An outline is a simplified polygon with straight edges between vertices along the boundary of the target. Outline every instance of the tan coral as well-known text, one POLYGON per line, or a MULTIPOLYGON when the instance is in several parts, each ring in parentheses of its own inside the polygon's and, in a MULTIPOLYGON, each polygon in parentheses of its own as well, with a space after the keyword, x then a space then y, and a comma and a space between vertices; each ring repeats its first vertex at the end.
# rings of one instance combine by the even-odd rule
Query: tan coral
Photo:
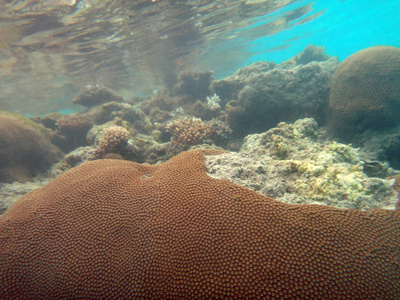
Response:
POLYGON ((96 149, 93 153, 96 158, 101 157, 108 153, 116 153, 120 146, 127 143, 129 138, 130 134, 128 130, 120 126, 113 126, 105 129, 103 138, 96 149))
POLYGON ((289 205, 263 196, 225 180, 216 180, 207 175, 203 164, 204 154, 218 154, 216 151, 197 150, 184 153, 162 164, 153 166, 118 160, 100 160, 83 164, 58 177, 46 186, 28 194, 14 204, 0 219, 0 299, 211 299, 400 299, 400 211, 377 210, 368 212, 338 209, 315 205, 289 205))
POLYGON ((166 129, 173 134, 172 141, 178 144, 182 144, 187 146, 200 144, 204 140, 211 137, 214 133, 210 125, 204 122, 199 118, 193 118, 185 117, 172 122, 167 125, 166 129))

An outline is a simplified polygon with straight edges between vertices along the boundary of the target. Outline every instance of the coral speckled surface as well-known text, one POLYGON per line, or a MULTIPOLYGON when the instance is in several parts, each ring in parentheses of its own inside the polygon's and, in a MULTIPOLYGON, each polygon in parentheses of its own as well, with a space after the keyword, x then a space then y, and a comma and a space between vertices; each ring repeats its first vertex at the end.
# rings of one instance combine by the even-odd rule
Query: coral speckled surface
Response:
POLYGON ((46 186, 28 194, 16 202, 0 219, 0 283, 0 299, 123 299, 222 298, 251 299, 395 299, 400 297, 400 210, 376 210, 367 212, 312 205, 293 205, 282 203, 224 180, 218 180, 207 176, 204 164, 204 154, 215 155, 220 151, 195 150, 183 153, 162 164, 153 166, 118 160, 101 160, 83 164, 58 177, 46 186))
POLYGON ((350 140, 355 139, 357 133, 368 130, 375 129, 383 129, 399 125, 400 99, 400 48, 389 46, 376 46, 359 51, 352 55, 342 62, 336 70, 332 78, 329 102, 329 106, 332 112, 330 123, 331 130, 336 134, 350 140))

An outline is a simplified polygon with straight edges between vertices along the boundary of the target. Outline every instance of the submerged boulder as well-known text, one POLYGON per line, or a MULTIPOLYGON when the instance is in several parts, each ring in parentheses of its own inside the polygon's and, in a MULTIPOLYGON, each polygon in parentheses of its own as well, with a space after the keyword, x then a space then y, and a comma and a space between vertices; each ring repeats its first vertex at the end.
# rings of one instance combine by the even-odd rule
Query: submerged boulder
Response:
POLYGON ((227 78, 212 83, 212 91, 220 97, 228 113, 227 120, 232 122, 231 126, 234 131, 236 127, 241 128, 241 136, 251 133, 262 132, 271 128, 282 122, 293 122, 300 118, 309 117, 315 118, 320 124, 324 124, 327 107, 331 77, 339 63, 335 56, 325 61, 314 61, 304 64, 297 64, 293 61, 276 64, 272 62, 257 62, 247 67, 241 69, 227 78), (238 118, 234 118, 240 108, 242 112, 238 118), (245 124, 245 131, 242 125, 236 125, 237 121, 245 124), (235 106, 231 107, 233 102, 235 106))
POLYGON ((19 115, 6 112, 0 112, 0 182, 27 181, 39 173, 44 171, 52 164, 58 160, 60 152, 49 140, 43 131, 41 133, 41 127, 25 117, 19 115))

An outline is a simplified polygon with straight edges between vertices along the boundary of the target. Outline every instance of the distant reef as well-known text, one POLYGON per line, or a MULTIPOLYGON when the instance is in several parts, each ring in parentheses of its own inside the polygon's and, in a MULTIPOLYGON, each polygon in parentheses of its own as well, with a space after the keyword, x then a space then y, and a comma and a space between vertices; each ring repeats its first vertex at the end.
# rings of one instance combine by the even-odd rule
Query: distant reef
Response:
POLYGON ((228 123, 237 135, 242 137, 250 133, 259 133, 274 127, 280 122, 293 122, 300 118, 313 117, 319 123, 323 125, 326 121, 328 100, 331 78, 339 63, 338 58, 320 54, 324 51, 322 47, 309 46, 304 52, 281 64, 265 61, 254 63, 239 70, 229 77, 214 81, 211 86, 211 90, 218 95, 226 106, 228 123))
POLYGON ((340 64, 336 57, 330 57, 322 47, 312 45, 282 64, 264 61, 254 63, 223 79, 215 79, 212 71, 187 71, 180 73, 170 87, 145 97, 124 98, 111 88, 100 83, 82 86, 80 91, 71 101, 81 107, 84 111, 69 114, 53 113, 28 119, 21 116, 0 114, 0 141, 5 141, 5 147, 0 148, 1 169, 0 180, 3 211, 18 197, 64 172, 87 161, 106 159, 126 160, 141 163, 158 164, 166 161, 182 152, 195 148, 219 149, 229 151, 207 166, 213 175, 228 179, 268 196, 290 203, 316 203, 344 208, 369 209, 378 208, 393 208, 397 194, 393 188, 400 168, 400 124, 397 117, 400 104, 398 55, 399 49, 394 47, 375 47, 361 51, 340 64), (29 153, 24 150, 31 146, 29 153))

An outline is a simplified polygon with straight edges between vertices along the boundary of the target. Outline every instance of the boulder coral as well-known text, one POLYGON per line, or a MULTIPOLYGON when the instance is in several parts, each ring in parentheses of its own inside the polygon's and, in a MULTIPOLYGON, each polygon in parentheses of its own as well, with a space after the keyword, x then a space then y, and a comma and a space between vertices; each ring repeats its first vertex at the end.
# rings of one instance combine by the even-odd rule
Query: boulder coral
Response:
POLYGON ((0 182, 26 181, 30 180, 34 176, 44 171, 52 164, 56 162, 59 158, 60 152, 49 140, 45 134, 44 129, 28 119, 20 115, 4 112, 0 112, 0 182))
POLYGON ((354 135, 369 129, 383 129, 399 125, 400 121, 400 48, 388 46, 376 46, 359 51, 349 57, 341 63, 335 72, 332 78, 329 101, 329 106, 331 110, 330 127, 333 133, 350 141, 354 135))
POLYGON ((101 160, 85 163, 60 176, 44 187, 29 193, 17 201, 0 219, 0 299, 217 299, 398 299, 400 295, 400 211, 379 210, 369 211, 345 210, 316 205, 293 205, 282 203, 224 180, 216 180, 206 175, 203 155, 219 154, 214 150, 197 150, 183 153, 162 164, 151 166, 120 160, 101 160))

